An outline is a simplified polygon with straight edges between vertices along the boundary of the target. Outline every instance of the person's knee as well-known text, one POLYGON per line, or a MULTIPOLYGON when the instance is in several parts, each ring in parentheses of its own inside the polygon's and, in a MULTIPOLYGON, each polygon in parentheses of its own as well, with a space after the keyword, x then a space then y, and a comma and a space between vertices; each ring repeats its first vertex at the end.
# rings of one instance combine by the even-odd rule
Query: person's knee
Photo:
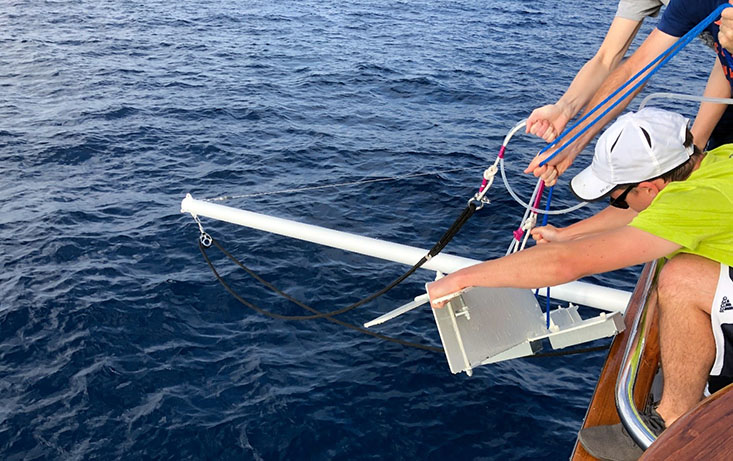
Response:
POLYGON ((708 311, 717 282, 719 264, 699 256, 687 254, 678 254, 666 263, 660 272, 657 282, 657 293, 660 307, 675 305, 683 305, 708 311))
POLYGON ((685 294, 689 294, 690 290, 690 274, 694 269, 694 260, 689 257, 690 255, 680 254, 665 263, 658 276, 657 285, 658 294, 662 299, 666 299, 670 297, 678 298, 685 294))

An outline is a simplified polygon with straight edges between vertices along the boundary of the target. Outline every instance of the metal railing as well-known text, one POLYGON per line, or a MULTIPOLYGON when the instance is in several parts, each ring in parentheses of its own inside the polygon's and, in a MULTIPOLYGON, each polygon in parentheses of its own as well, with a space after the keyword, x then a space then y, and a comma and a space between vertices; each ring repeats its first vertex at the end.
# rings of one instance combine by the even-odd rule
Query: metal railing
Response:
POLYGON ((652 327, 652 323, 655 316, 656 302, 650 302, 650 294, 655 281, 658 261, 648 263, 652 265, 645 280, 639 280, 643 285, 643 290, 641 298, 644 305, 638 312, 631 328, 625 352, 624 359, 621 365, 616 386, 616 404, 620 420, 630 435, 643 449, 647 449, 657 438, 642 419, 634 401, 634 391, 640 365, 648 339, 649 332, 652 327))

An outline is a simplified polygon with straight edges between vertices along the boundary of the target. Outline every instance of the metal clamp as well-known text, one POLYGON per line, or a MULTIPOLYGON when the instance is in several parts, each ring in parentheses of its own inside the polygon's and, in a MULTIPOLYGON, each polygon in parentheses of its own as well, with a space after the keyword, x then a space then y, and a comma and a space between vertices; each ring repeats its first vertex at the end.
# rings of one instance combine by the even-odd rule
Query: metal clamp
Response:
POLYGON ((199 228, 200 232, 199 241, 205 248, 209 248, 213 242, 213 238, 207 233, 205 231, 200 220, 196 214, 191 213, 192 216, 199 228))
POLYGON ((205 248, 209 248, 212 244, 213 243, 213 239, 208 233, 202 232, 199 238, 200 242, 205 248))
POLYGON ((458 317, 463 316, 468 320, 470 321, 471 317, 470 312, 468 306, 464 305, 460 310, 455 311, 455 316, 458 317))

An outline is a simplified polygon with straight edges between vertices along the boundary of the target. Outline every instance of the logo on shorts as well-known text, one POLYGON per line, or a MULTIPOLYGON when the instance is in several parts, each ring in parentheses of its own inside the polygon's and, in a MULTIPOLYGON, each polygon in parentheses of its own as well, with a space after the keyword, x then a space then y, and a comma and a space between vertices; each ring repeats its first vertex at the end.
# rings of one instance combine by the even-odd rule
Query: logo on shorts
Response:
POLYGON ((733 304, 731 304, 730 300, 725 296, 723 296, 720 308, 720 313, 722 313, 725 311, 733 309, 733 304))

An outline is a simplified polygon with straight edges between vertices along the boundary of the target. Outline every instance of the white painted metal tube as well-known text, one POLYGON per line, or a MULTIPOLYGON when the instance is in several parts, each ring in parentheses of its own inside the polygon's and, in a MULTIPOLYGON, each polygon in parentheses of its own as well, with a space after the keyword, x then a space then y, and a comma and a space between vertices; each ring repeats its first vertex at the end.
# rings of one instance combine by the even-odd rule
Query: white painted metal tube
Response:
MULTIPOLYGON (((427 254, 427 250, 372 238, 252 212, 195 199, 188 193, 181 203, 181 212, 219 220, 289 237, 412 266, 427 254)), ((553 298, 564 301, 610 311, 624 311, 632 294, 621 290, 576 281, 552 287, 551 294, 553 298)), ((427 262, 422 268, 446 273, 450 273, 465 267, 477 264, 481 261, 449 254, 441 253, 427 262)))
MULTIPOLYGON (((289 237, 379 258, 412 266, 427 254, 427 250, 330 229, 225 206, 195 199, 188 194, 182 202, 181 211, 215 219, 289 237)), ((466 258, 445 254, 439 254, 426 263, 422 268, 448 273, 453 272, 463 267, 473 265, 476 261, 466 258)))

